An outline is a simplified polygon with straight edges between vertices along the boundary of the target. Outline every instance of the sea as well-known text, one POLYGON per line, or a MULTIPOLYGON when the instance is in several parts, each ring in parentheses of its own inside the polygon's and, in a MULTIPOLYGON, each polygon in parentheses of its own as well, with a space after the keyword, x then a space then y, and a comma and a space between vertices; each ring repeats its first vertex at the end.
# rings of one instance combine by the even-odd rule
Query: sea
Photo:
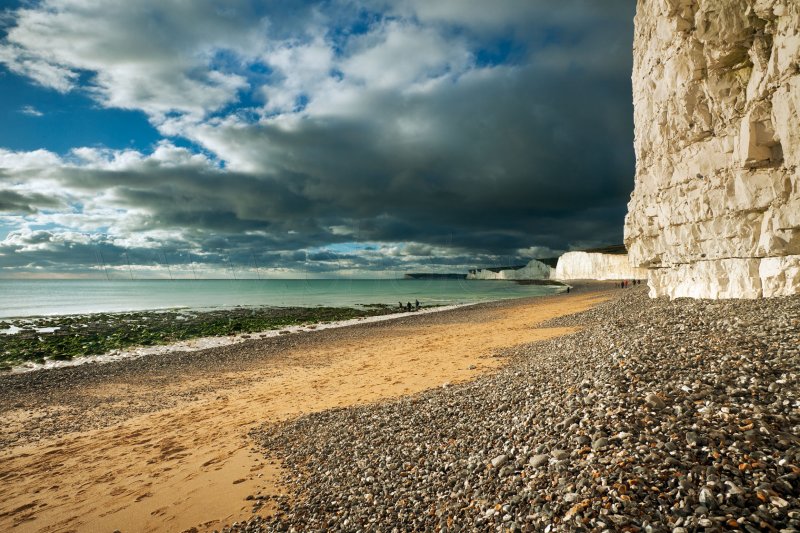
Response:
POLYGON ((339 279, 251 280, 0 280, 0 319, 97 313, 175 309, 206 310, 237 307, 315 307, 320 306, 355 307, 379 304, 394 306, 403 303, 419 301, 422 306, 453 305, 552 294, 560 290, 554 287, 518 284, 510 281, 490 281, 455 279, 412 280, 408 279, 339 279))

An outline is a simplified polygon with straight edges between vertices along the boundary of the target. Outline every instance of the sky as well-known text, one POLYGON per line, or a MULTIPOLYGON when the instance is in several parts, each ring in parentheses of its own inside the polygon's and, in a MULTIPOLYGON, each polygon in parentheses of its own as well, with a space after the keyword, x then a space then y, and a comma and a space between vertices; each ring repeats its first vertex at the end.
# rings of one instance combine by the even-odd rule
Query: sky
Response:
POLYGON ((85 277, 116 279, 163 277, 397 277, 406 272, 465 272, 469 268, 523 264, 532 258, 551 257, 568 250, 621 243, 623 221, 634 178, 631 66, 634 2, 630 0, 327 0, 319 2, 256 0, 4 0, 0 8, 0 278, 85 277))

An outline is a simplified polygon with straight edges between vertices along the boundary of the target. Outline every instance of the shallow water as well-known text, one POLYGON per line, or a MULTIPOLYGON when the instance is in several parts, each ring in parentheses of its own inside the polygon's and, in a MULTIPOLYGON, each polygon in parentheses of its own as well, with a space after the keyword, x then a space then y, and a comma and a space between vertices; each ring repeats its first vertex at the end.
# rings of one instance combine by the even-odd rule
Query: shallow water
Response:
POLYGON ((196 310, 238 306, 352 306, 378 304, 397 306, 398 302, 414 302, 418 299, 423 306, 448 305, 550 294, 556 292, 557 288, 501 281, 432 280, 339 280, 145 280, 123 281, 88 280, 0 280, 0 318, 164 309, 183 307, 196 310))

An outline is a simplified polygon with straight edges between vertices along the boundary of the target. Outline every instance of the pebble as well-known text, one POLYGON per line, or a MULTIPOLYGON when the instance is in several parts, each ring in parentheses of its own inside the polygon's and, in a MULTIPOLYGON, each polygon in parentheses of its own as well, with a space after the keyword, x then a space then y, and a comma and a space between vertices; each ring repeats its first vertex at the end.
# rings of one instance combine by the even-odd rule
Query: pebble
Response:
POLYGON ((534 468, 538 468, 545 465, 549 462, 549 456, 545 454, 539 454, 532 456, 529 462, 530 466, 534 468))
POLYGON ((506 455, 499 455, 491 460, 491 464, 494 468, 498 468, 505 464, 508 460, 508 456, 506 455))
POLYGON ((600 449, 607 447, 608 443, 609 442, 607 438, 599 438, 592 442, 592 449, 595 451, 602 450, 600 449))
POLYGON ((665 402, 657 395, 653 393, 649 393, 645 398, 646 403, 651 407, 655 409, 664 409, 666 406, 665 402))
POLYGON ((568 451, 556 449, 551 452, 552 457, 559 461, 562 461, 568 459, 570 455, 568 451))

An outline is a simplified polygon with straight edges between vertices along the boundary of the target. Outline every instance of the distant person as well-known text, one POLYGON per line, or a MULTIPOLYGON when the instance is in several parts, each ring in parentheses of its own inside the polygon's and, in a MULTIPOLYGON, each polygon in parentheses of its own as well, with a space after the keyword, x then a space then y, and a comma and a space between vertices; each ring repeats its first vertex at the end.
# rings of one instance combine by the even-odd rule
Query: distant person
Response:
POLYGON ((420 302, 417 300, 415 300, 415 304, 416 310, 419 310, 420 308, 420 302))
POLYGON ((407 311, 410 312, 412 311, 412 305, 409 301, 407 304, 407 311))
POLYGON ((567 286, 567 290, 566 291, 568 295, 570 292, 570 288, 571 287, 567 286))
POLYGON ((404 309, 404 306, 400 300, 399 305, 399 309, 402 310, 404 309))

